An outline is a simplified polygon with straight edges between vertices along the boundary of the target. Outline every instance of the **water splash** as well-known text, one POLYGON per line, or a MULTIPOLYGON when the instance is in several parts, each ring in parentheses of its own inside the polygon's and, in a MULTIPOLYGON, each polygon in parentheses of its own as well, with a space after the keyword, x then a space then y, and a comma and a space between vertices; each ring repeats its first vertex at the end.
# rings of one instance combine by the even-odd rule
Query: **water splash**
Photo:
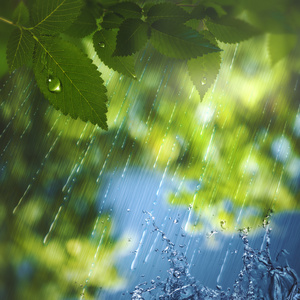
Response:
POLYGON ((158 232, 167 244, 166 248, 162 252, 166 257, 169 263, 168 277, 162 280, 159 276, 149 282, 144 282, 137 285, 131 295, 131 300, 142 299, 176 300, 181 299, 189 300, 206 299, 234 300, 243 299, 300 299, 300 287, 298 283, 297 273, 289 266, 287 261, 281 258, 288 252, 284 250, 280 251, 275 260, 271 258, 270 249, 269 251, 271 230, 268 224, 265 229, 265 248, 258 250, 254 249, 250 246, 248 238, 248 229, 242 229, 239 234, 244 246, 244 252, 242 256, 243 267, 238 276, 232 289, 223 290, 221 286, 217 285, 215 289, 207 287, 202 284, 190 274, 189 270, 190 264, 183 252, 179 251, 171 240, 167 238, 165 234, 155 223, 155 219, 151 213, 145 212, 149 215, 149 219, 152 223, 154 230, 158 232))

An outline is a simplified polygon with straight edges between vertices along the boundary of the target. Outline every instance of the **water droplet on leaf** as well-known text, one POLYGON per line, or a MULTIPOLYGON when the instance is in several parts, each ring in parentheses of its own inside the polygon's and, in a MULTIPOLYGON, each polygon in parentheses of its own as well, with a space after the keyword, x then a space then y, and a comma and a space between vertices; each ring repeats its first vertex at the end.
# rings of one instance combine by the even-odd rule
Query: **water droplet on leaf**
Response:
POLYGON ((57 77, 49 77, 47 81, 49 91, 53 93, 57 93, 61 92, 62 88, 62 85, 60 81, 57 77))
POLYGON ((205 77, 203 77, 201 81, 201 85, 206 85, 207 81, 207 78, 205 77))
POLYGON ((99 46, 102 48, 106 47, 105 46, 105 43, 103 42, 99 42, 99 46))

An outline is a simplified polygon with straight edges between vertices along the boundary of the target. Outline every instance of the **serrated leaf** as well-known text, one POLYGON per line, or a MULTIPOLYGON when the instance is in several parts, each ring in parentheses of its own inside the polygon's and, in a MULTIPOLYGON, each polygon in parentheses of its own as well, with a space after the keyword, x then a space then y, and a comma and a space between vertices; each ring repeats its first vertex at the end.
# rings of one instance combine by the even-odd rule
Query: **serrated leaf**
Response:
POLYGON ((78 117, 84 121, 90 121, 91 123, 99 125, 102 129, 107 129, 106 115, 107 109, 106 105, 107 99, 105 87, 96 66, 92 64, 92 61, 76 47, 72 44, 58 38, 48 37, 44 36, 37 40, 34 58, 34 71, 37 83, 40 89, 44 95, 55 108, 58 109, 74 118, 78 117))
POLYGON ((168 21, 164 20, 159 20, 152 24, 151 37, 151 42, 154 47, 161 53, 166 56, 181 59, 186 59, 195 58, 203 55, 208 53, 221 51, 219 48, 212 44, 202 35, 196 31, 182 24, 168 21))
POLYGON ((188 14, 185 10, 178 6, 172 3, 161 3, 159 4, 154 5, 148 10, 147 15, 147 22, 151 24, 156 21, 161 19, 166 20, 183 22, 187 21, 190 17, 189 12, 188 14))
POLYGON ((29 20, 29 13, 28 9, 24 3, 25 2, 21 1, 16 8, 13 13, 12 19, 15 24, 23 25, 23 26, 28 24, 29 20))
POLYGON ((31 60, 34 48, 34 44, 35 42, 30 32, 26 31, 21 28, 16 28, 12 33, 9 39, 7 46, 7 60, 10 72, 17 68, 27 63, 31 60))
POLYGON ((145 45, 148 39, 148 33, 149 29, 148 24, 138 19, 126 19, 120 26, 117 36, 117 44, 116 49, 113 55, 116 56, 129 56, 133 54, 142 49, 145 45))
POLYGON ((135 18, 140 19, 142 16, 142 10, 140 6, 135 3, 131 2, 123 2, 119 3, 109 7, 109 9, 115 13, 119 14, 125 18, 127 19, 131 18, 135 18))
POLYGON ((33 6, 31 15, 33 27, 35 32, 40 33, 48 34, 59 33, 65 31, 79 15, 83 4, 81 0, 37 0, 34 6, 33 6))
MULTIPOLYGON (((202 100, 204 96, 213 83, 214 83, 219 72, 221 61, 221 56, 220 52, 213 52, 215 53, 210 53, 202 56, 188 60, 187 64, 190 77, 191 77, 192 81, 196 88, 202 100)), ((217 45, 217 43, 213 36, 206 31, 205 35, 211 42, 212 44, 217 45)))
POLYGON ((136 78, 134 67, 135 61, 132 56, 123 57, 115 56, 111 56, 115 50, 116 46, 116 42, 117 32, 110 30, 106 30, 102 29, 104 30, 98 31, 94 34, 93 39, 94 47, 100 59, 110 68, 118 72, 131 77, 136 78))
POLYGON ((120 24, 125 20, 123 18, 113 13, 107 13, 103 18, 103 20, 100 25, 101 25, 102 28, 106 29, 110 29, 119 28, 120 24))
POLYGON ((82 9, 80 14, 78 17, 66 31, 66 33, 70 35, 75 37, 82 38, 88 35, 97 30, 97 25, 96 20, 91 12, 89 6, 88 8, 87 6, 82 9))
POLYGON ((207 20, 206 25, 210 32, 220 41, 226 43, 237 43, 250 38, 260 33, 258 30, 247 23, 241 20, 236 19, 227 17, 223 17, 225 18, 221 18, 217 21, 212 22, 207 20))
POLYGON ((297 35, 291 34, 269 34, 268 37, 268 51, 272 65, 274 65, 279 61, 288 55, 295 46, 297 41, 297 35))

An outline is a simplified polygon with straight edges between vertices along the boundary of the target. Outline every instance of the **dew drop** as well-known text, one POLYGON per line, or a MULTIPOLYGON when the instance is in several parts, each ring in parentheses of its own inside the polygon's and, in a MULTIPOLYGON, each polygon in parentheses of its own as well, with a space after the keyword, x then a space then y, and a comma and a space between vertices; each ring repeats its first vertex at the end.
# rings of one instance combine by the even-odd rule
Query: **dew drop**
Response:
POLYGON ((203 77, 201 81, 201 85, 206 85, 207 81, 207 78, 205 77, 203 77))
POLYGON ((105 46, 105 43, 103 42, 99 42, 99 46, 102 48, 106 47, 105 46))
POLYGON ((49 91, 53 93, 60 93, 62 89, 62 85, 60 81, 57 77, 49 77, 47 81, 49 91))

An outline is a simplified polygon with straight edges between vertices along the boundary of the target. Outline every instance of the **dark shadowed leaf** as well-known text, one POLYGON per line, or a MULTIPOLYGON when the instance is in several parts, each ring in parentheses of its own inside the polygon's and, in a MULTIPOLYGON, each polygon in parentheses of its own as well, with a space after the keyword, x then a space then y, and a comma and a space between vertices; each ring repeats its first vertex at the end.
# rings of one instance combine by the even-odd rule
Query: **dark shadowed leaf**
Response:
POLYGON ((117 37, 117 44, 116 49, 114 53, 115 56, 128 56, 133 54, 142 49, 145 45, 148 39, 148 33, 149 29, 148 24, 138 19, 126 19, 120 26, 117 37))
POLYGON ((187 21, 190 17, 189 13, 188 13, 180 7, 172 3, 161 3, 153 6, 148 10, 147 15, 147 21, 151 24, 156 21, 161 19, 165 20, 169 20, 171 21, 173 20, 179 22, 183 22, 187 21))
POLYGON ((132 56, 123 57, 115 56, 111 56, 115 50, 116 46, 116 42, 117 32, 112 30, 106 30, 102 30, 95 33, 93 39, 94 47, 100 59, 110 68, 125 75, 136 78, 134 67, 135 61, 132 56))
POLYGON ((84 37, 88 35, 97 30, 97 26, 96 19, 94 18, 92 13, 89 7, 84 7, 78 17, 66 31, 66 33, 72 36, 80 38, 84 37))
POLYGON ((50 34, 63 32, 65 30, 73 23, 80 13, 83 4, 81 0, 37 0, 33 7, 31 15, 32 21, 34 27, 34 31, 38 33, 48 33, 50 34))
POLYGON ((29 12, 23 1, 21 1, 16 8, 13 13, 13 15, 12 19, 14 23, 19 24, 24 26, 28 24, 29 22, 29 12))
POLYGON ((135 3, 131 2, 122 2, 109 7, 109 9, 115 13, 119 14, 125 18, 127 19, 132 18, 136 18, 140 19, 142 16, 142 10, 140 6, 135 3))
POLYGON ((100 25, 101 25, 102 28, 107 29, 119 28, 121 23, 125 20, 121 17, 113 13, 107 13, 103 18, 103 20, 100 25))
POLYGON ((206 14, 205 12, 206 8, 201 4, 202 5, 198 5, 194 7, 191 13, 191 18, 192 18, 196 19, 201 20, 205 18, 206 14))
POLYGON ((90 121, 91 123, 99 125, 102 129, 107 129, 106 118, 107 109, 106 104, 107 99, 105 87, 96 66, 92 64, 91 60, 76 47, 69 43, 58 38, 44 37, 38 39, 34 57, 34 71, 37 83, 40 89, 53 106, 58 109, 74 118, 78 117, 84 121, 90 121))
POLYGON ((35 42, 30 32, 27 31, 20 28, 16 28, 12 33, 9 39, 7 47, 7 60, 10 72, 17 68, 31 61, 34 48, 34 44, 35 42))
POLYGON ((142 11, 144 15, 148 15, 147 14, 149 10, 152 6, 156 5, 156 3, 151 2, 148 2, 144 3, 142 7, 142 11))
POLYGON ((258 30, 249 24, 241 20, 236 19, 227 17, 223 17, 225 18, 220 18, 217 22, 207 21, 206 25, 211 33, 220 41, 226 43, 237 43, 250 38, 260 33, 258 30))
POLYGON ((151 43, 158 51, 167 56, 180 59, 184 59, 195 58, 202 55, 213 52, 220 51, 220 49, 214 45, 213 45, 202 35, 196 31, 182 24, 168 21, 164 20, 159 20, 152 24, 151 37, 151 43))
MULTIPOLYGON (((188 68, 189 74, 195 86, 199 93, 201 100, 214 82, 219 72, 221 61, 221 52, 215 52, 211 53, 199 57, 188 60, 187 64, 188 68)), ((211 41, 211 43, 217 46, 217 43, 213 36, 208 32, 204 32, 206 38, 211 41)))

